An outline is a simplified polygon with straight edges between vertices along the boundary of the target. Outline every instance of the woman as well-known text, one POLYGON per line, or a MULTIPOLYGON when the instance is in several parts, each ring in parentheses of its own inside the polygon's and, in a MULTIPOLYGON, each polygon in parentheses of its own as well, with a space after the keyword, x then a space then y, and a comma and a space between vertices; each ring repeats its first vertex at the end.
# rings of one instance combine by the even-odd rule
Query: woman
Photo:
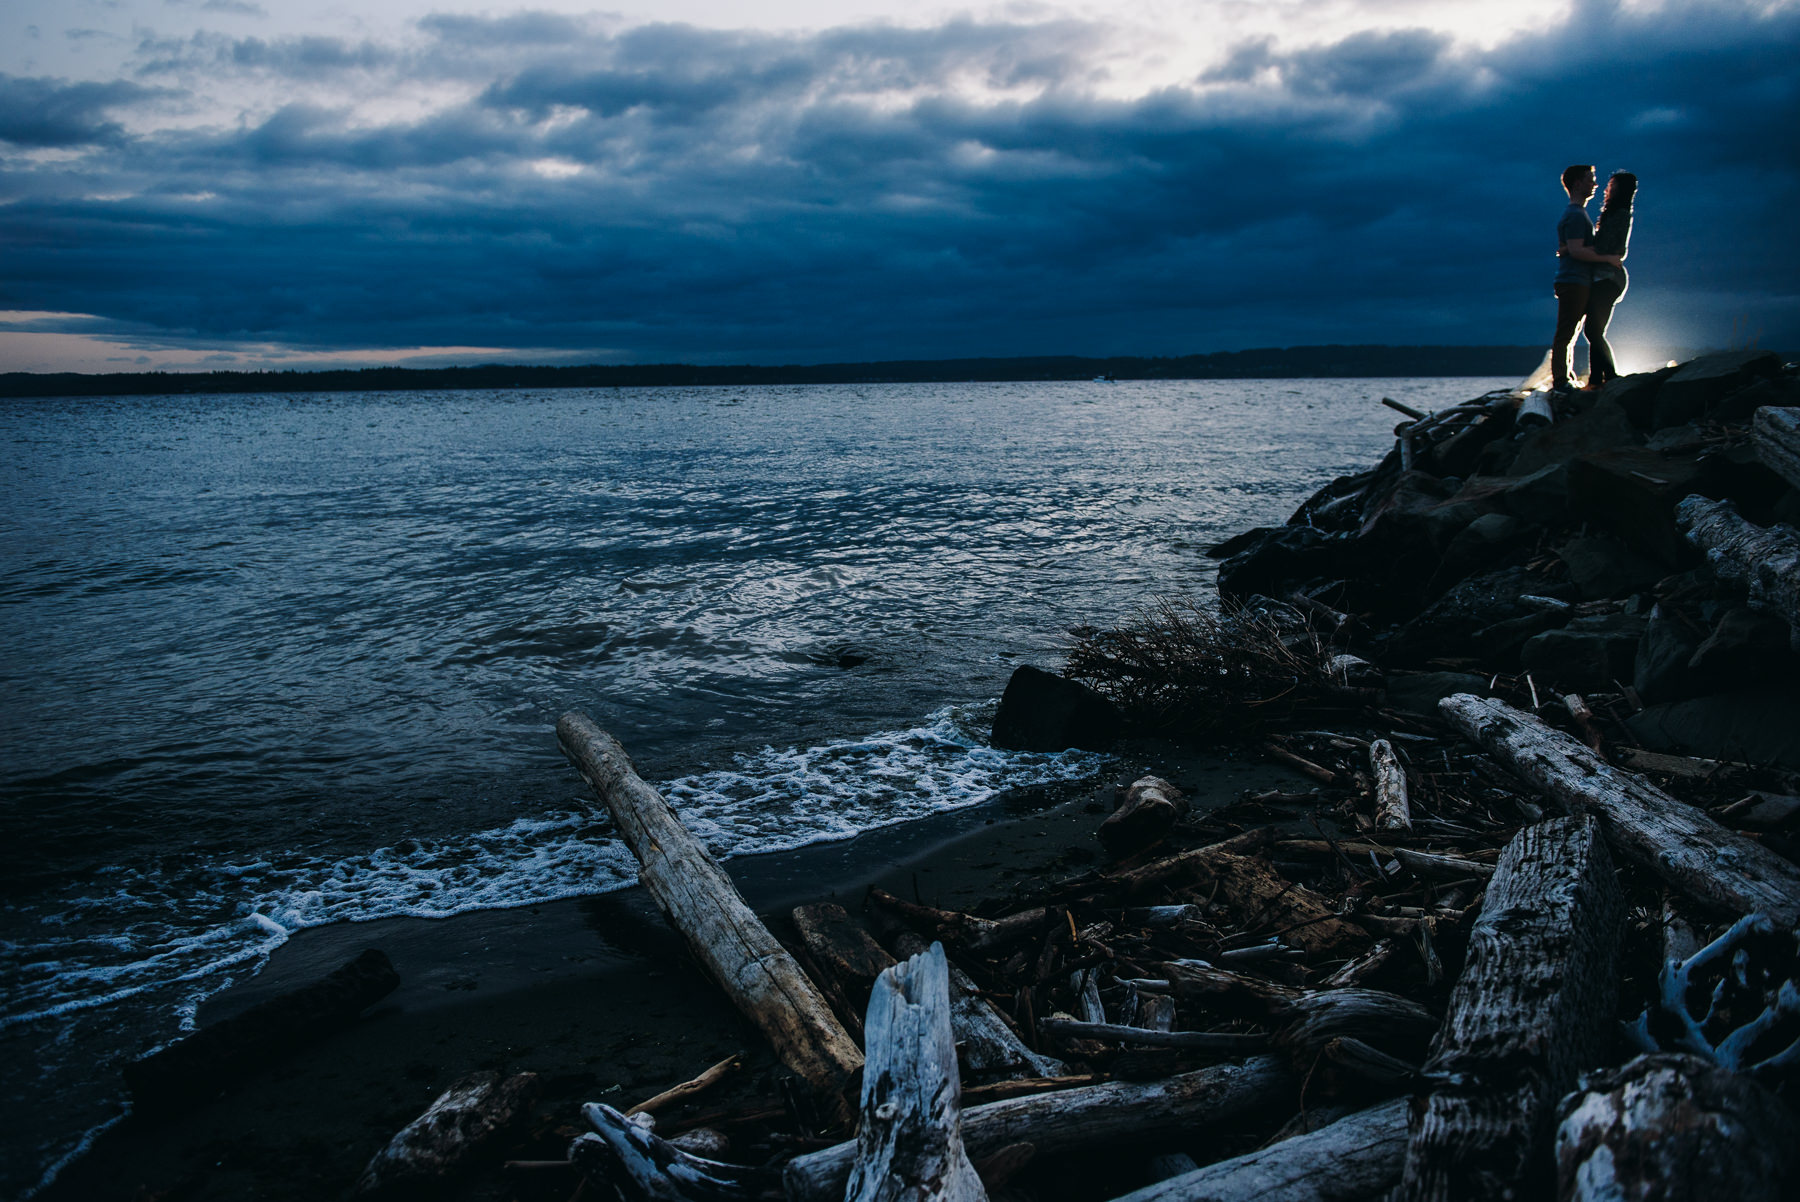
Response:
MULTIPOLYGON (((1557 226, 1557 254, 1559 263, 1553 290, 1558 303, 1556 328, 1549 357, 1554 396, 1566 396, 1569 391, 1569 351, 1578 331, 1582 328, 1589 313, 1594 266, 1610 261, 1592 248, 1594 228, 1585 208, 1596 192, 1596 175, 1593 165, 1575 164, 1564 170, 1561 179, 1569 204, 1557 226)), ((1610 262, 1615 266, 1620 261, 1612 255, 1610 262)), ((1594 334, 1589 328, 1590 349, 1594 334)))
POLYGON ((1613 308, 1628 288, 1628 274, 1623 264, 1628 248, 1637 178, 1631 172, 1618 171, 1611 175, 1606 186, 1602 207, 1593 237, 1593 251, 1603 259, 1591 265, 1593 276, 1585 318, 1585 331, 1590 350, 1589 388, 1599 388, 1617 377, 1616 365, 1605 333, 1613 308))

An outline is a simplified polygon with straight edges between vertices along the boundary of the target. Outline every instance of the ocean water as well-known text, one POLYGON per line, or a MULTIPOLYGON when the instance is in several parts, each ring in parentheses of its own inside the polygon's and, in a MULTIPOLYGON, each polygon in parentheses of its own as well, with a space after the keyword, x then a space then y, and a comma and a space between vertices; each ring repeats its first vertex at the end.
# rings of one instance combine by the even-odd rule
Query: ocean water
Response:
POLYGON ((1123 622, 1160 594, 1206 594, 1214 572, 1203 548, 1250 525, 1278 523, 1324 480, 1368 467, 1393 441, 1387 395, 1424 409, 1454 404, 1511 381, 1410 379, 851 386, 64 399, 0 402, 0 1108, 0 1195, 28 1193, 124 1105, 118 1066, 178 1036, 202 999, 249 973, 298 928, 403 915, 440 916, 603 891, 631 883, 633 866, 554 745, 556 716, 577 707, 611 730, 717 853, 729 856, 800 846, 979 802, 1002 789, 1092 775, 1100 757, 999 752, 984 745, 993 702, 1016 663, 1056 664, 1074 626, 1123 622))

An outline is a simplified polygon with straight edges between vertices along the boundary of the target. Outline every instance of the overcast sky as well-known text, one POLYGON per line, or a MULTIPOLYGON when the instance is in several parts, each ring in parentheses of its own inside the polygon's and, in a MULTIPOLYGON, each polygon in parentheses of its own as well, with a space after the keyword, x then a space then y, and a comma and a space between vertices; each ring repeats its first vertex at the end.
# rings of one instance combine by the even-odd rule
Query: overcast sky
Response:
POLYGON ((1560 168, 1581 161, 1642 176, 1629 292, 1613 327, 1630 367, 1676 348, 1746 343, 1800 350, 1800 2, 1288 0, 905 6, 887 0, 675 1, 603 12, 559 2, 521 7, 439 0, 8 0, 0 14, 0 371, 470 362, 799 362, 1021 354, 1172 354, 1313 343, 1547 343, 1560 168))

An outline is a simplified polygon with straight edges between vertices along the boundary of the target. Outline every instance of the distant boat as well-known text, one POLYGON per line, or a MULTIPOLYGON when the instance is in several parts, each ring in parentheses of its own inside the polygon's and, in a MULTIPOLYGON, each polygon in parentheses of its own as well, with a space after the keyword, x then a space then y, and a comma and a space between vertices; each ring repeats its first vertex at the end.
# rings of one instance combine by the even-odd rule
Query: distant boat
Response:
POLYGON ((1110 384, 1117 383, 1116 378, 1102 374, 1093 378, 1092 382, 1097 383, 1105 383, 1110 384))

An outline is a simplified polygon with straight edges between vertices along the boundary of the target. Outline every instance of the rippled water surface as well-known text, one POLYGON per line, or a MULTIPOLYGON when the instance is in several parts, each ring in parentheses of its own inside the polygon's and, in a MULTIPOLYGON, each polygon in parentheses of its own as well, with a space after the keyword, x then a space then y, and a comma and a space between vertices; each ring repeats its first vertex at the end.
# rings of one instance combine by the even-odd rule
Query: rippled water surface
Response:
POLYGON ((1020 659, 1053 664, 1071 626, 1124 620, 1155 594, 1208 590, 1206 544, 1251 525, 1277 523, 1330 476, 1365 469, 1393 440, 1383 394, 1428 409, 1470 398, 1504 380, 1357 380, 935 385, 129 398, 0 402, 0 746, 0 980, 0 1084, 9 1121, 0 1193, 27 1188, 117 1106, 117 1063, 171 1038, 197 1001, 302 926, 403 914, 439 915, 594 891, 630 880, 629 858, 587 814, 550 731, 558 713, 581 707, 614 732, 717 850, 729 854, 798 845, 980 800, 1000 788, 1091 773, 1092 757, 1001 754, 983 745, 989 703, 1020 659))

